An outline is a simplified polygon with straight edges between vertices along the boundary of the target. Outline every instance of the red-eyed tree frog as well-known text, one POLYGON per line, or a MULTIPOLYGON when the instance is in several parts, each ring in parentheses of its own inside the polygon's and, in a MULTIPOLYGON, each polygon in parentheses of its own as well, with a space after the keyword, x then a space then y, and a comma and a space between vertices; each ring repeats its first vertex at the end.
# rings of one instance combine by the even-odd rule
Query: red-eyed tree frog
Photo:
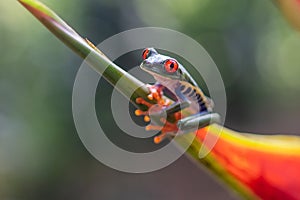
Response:
MULTIPOLYGON (((147 48, 142 52, 143 61, 140 66, 141 69, 152 75, 157 82, 153 85, 147 85, 151 93, 148 97, 150 100, 154 99, 161 103, 162 95, 163 94, 173 100, 173 103, 169 104, 165 102, 159 104, 160 108, 153 112, 136 110, 136 115, 145 115, 145 121, 150 121, 149 114, 151 117, 151 124, 146 127, 146 130, 161 130, 161 134, 154 138, 154 143, 160 143, 166 136, 171 135, 173 136, 177 133, 185 133, 192 129, 196 130, 204 127, 212 123, 219 122, 220 117, 217 113, 213 113, 213 104, 212 100, 205 96, 193 78, 186 70, 176 59, 160 54, 153 48, 147 48), (175 124, 163 119, 163 114, 178 116, 175 124), (158 125, 152 118, 153 116, 159 118, 163 125, 158 125), (188 110, 189 115, 185 116, 181 115, 181 110, 183 111, 188 110)), ((137 103, 144 104, 149 107, 153 105, 138 97, 137 103)))

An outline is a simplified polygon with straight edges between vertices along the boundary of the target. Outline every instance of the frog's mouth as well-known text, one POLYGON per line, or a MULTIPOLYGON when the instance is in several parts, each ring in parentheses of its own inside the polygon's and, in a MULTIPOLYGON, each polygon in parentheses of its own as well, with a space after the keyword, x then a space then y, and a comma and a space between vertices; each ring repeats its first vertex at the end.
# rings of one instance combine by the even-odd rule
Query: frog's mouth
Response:
POLYGON ((152 75, 160 75, 161 72, 155 68, 150 65, 150 63, 144 61, 140 66, 141 69, 147 72, 152 75))

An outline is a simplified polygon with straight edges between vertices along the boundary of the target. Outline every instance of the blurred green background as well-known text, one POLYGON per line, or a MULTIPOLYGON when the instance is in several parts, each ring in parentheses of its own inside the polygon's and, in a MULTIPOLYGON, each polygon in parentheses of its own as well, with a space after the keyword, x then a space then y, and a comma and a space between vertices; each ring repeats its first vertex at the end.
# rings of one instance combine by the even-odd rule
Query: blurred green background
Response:
MULTIPOLYGON (((0 1, 0 40, 1 44, 0 75, 0 200, 69 199, 83 200, 110 199, 237 199, 204 171, 184 157, 164 169, 149 174, 128 174, 119 172, 102 165, 89 154, 82 144, 75 130, 72 115, 72 89, 76 73, 82 61, 51 34, 16 1, 0 1)), ((286 21, 271 1, 251 0, 188 0, 184 1, 174 0, 147 1, 133 0, 88 0, 84 1, 74 0, 57 1, 51 0, 42 1, 53 9, 78 31, 97 44, 110 36, 129 29, 146 26, 158 26, 178 30, 192 37, 205 47, 218 66, 226 86, 228 105, 226 120, 226 126, 243 132, 299 134, 300 103, 300 65, 300 35, 286 21)), ((138 65, 140 57, 131 55, 131 59, 120 59, 116 62, 122 66, 138 65)), ((103 81, 106 89, 104 93, 111 94, 111 87, 103 81)), ((114 128, 110 130, 114 134, 120 134, 118 129, 114 128)), ((101 101, 102 97, 97 97, 97 102, 101 101)))

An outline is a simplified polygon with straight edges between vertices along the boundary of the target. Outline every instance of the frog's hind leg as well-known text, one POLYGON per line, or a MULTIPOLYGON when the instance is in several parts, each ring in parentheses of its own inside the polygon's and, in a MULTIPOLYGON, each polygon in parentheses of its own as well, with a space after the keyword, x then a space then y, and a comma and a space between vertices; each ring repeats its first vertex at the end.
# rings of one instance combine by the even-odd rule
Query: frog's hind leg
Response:
POLYGON ((220 118, 219 114, 215 113, 208 113, 202 114, 204 113, 198 113, 200 114, 193 115, 182 119, 178 121, 177 125, 179 129, 183 131, 186 130, 197 129, 202 128, 209 125, 213 123, 218 123, 220 122, 220 118))

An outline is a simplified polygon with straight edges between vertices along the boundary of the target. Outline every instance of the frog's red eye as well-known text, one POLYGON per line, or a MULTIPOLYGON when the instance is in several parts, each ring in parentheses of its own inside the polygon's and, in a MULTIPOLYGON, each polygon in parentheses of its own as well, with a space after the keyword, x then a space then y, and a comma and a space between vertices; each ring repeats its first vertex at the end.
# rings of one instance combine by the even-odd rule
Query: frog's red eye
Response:
POLYGON ((178 66, 178 62, 172 59, 170 59, 166 61, 164 65, 165 66, 165 70, 170 73, 173 73, 177 71, 179 64, 178 66))
POLYGON ((150 54, 150 50, 148 48, 144 50, 142 54, 142 57, 144 60, 148 58, 150 54))

